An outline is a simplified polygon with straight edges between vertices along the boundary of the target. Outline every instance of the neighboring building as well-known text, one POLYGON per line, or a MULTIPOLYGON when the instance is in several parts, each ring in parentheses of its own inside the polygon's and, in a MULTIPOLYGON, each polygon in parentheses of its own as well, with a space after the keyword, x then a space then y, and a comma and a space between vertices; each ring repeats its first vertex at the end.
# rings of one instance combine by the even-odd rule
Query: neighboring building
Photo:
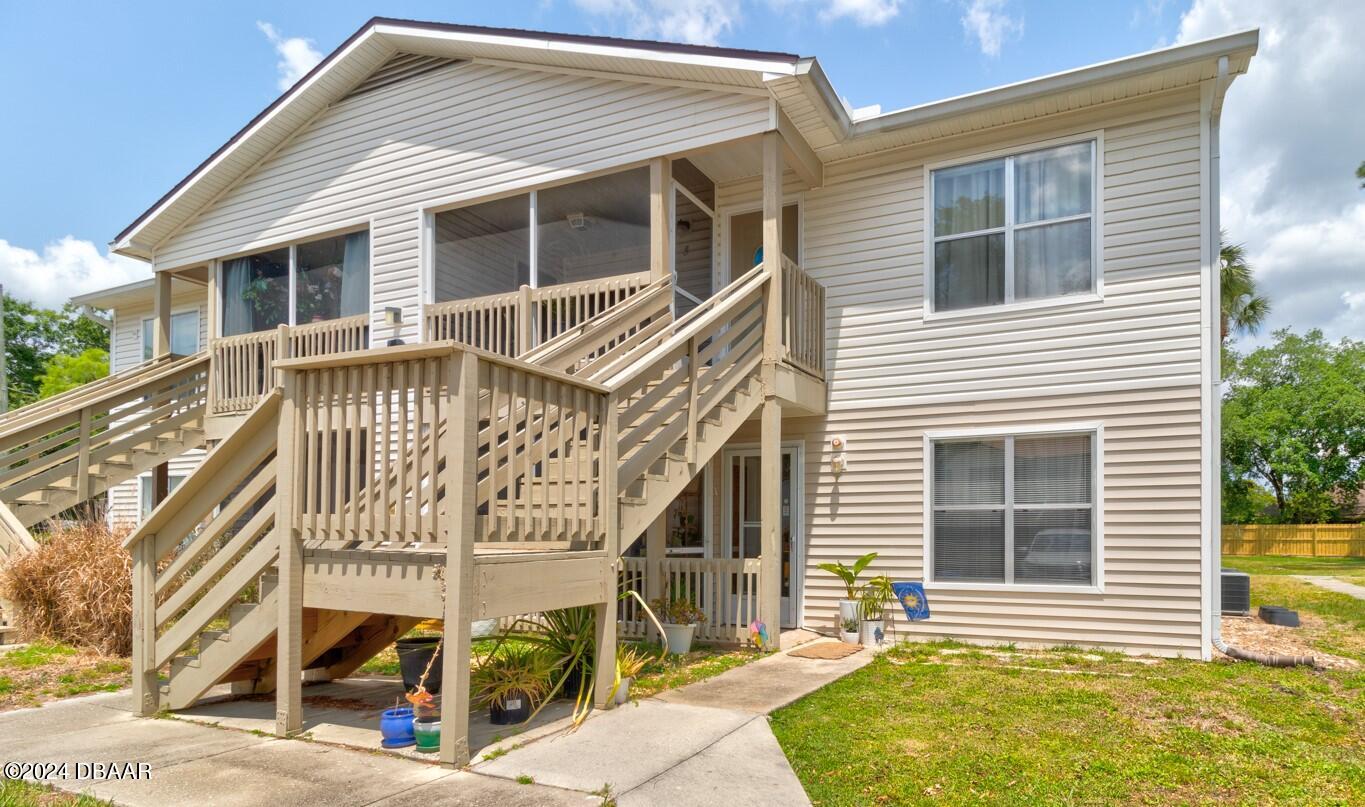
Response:
MULTIPOLYGON (((899 637, 950 636, 972 641, 1078 645, 1207 658, 1216 623, 1218 554, 1217 369, 1218 123, 1225 92, 1256 51, 1255 31, 1184 45, 885 114, 853 118, 814 60, 788 54, 374 19, 115 238, 115 252, 151 261, 158 276, 206 284, 203 429, 226 445, 133 539, 145 571, 164 561, 193 514, 268 526, 275 509, 222 504, 239 483, 254 494, 291 475, 278 515, 291 520, 277 565, 280 581, 231 634, 312 647, 297 611, 263 605, 281 592, 307 612, 371 610, 333 676, 419 616, 445 616, 447 624, 581 603, 616 610, 615 586, 685 586, 710 614, 706 637, 744 641, 749 620, 832 631, 843 587, 816 564, 879 552, 873 572, 926 583, 934 619, 896 627, 899 637), (429 576, 388 590, 394 563, 428 564, 477 564, 472 600, 431 590, 429 576)), ((277 667, 234 654, 220 666, 172 667, 172 709, 217 680, 258 681, 277 667)), ((145 625, 163 662, 191 638, 188 632, 157 638, 145 625)), ((282 731, 297 724, 297 692, 280 693, 282 731)), ((158 703, 147 666, 137 676, 144 710, 158 703)), ((158 310, 177 311, 168 280, 157 281, 158 310)), ((622 605, 619 631, 643 632, 638 613, 622 605)))
MULTIPOLYGON (((153 358, 154 280, 150 278, 70 298, 76 306, 108 312, 110 374, 116 374, 130 370, 153 358)), ((178 355, 191 355, 205 349, 208 343, 207 304, 203 285, 181 280, 173 283, 171 325, 171 352, 178 355)), ((114 486, 108 492, 107 518, 112 526, 134 526, 151 511, 153 496, 152 473, 148 471, 114 486)), ((204 455, 203 449, 191 449, 169 461, 169 480, 172 488, 197 468, 204 455)))

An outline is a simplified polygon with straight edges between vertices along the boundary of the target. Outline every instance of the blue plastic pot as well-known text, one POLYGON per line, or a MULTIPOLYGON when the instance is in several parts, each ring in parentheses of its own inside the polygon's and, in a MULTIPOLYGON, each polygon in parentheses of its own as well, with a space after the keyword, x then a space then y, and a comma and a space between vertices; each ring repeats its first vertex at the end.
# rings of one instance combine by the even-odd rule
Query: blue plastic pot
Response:
POLYGON ((399 748, 414 745, 415 741, 413 726, 414 715, 411 707, 397 707, 385 710, 381 713, 380 724, 382 739, 381 745, 385 748, 399 748))

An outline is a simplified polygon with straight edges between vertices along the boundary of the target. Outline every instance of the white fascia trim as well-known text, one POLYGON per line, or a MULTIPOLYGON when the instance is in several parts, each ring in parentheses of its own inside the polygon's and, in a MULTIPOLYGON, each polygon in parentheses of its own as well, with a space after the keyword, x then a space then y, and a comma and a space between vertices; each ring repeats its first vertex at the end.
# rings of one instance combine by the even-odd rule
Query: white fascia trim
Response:
POLYGON ((148 224, 181 199, 200 178, 215 169, 231 156, 247 141, 289 109, 300 97, 309 92, 324 77, 337 70, 353 52, 364 46, 378 34, 374 27, 359 36, 333 59, 303 82, 291 88, 286 97, 213 159, 199 168, 179 189, 160 203, 134 228, 122 239, 110 244, 111 251, 121 254, 123 250, 131 248, 137 236, 148 224))
POLYGON ((852 123, 849 139, 968 113, 1003 104, 1070 91, 1087 85, 1126 78, 1160 69, 1212 58, 1247 49, 1254 53, 1258 45, 1259 29, 1252 29, 1228 35, 1113 60, 889 112, 852 123))
POLYGON ((390 23, 382 23, 372 29, 380 34, 421 37, 431 39, 487 45, 501 47, 564 52, 611 58, 651 61, 754 72, 793 75, 796 66, 790 62, 653 50, 643 47, 626 47, 587 43, 578 43, 526 36, 512 36, 437 30, 421 27, 411 27, 390 23))

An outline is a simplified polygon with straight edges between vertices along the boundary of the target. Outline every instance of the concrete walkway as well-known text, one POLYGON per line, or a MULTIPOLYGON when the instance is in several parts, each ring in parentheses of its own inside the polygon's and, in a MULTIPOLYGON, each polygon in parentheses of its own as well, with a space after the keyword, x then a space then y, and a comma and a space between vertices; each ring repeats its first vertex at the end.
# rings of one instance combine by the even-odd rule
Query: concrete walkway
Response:
POLYGON ((132 716, 127 691, 54 702, 38 708, 0 713, 0 755, 7 761, 70 763, 72 769, 80 762, 147 762, 150 766, 150 779, 139 781, 48 780, 49 785, 73 792, 83 792, 124 805, 156 807, 172 804, 240 806, 299 804, 413 806, 443 805, 470 807, 490 805, 574 807, 600 804, 599 798, 542 785, 526 785, 393 756, 297 740, 283 740, 171 719, 145 719, 132 716))
POLYGON ((145 719, 133 716, 128 691, 66 700, 0 714, 0 754, 6 762, 148 762, 149 780, 48 780, 55 787, 128 805, 196 804, 230 806, 289 804, 368 805, 511 805, 598 805, 605 785, 622 805, 738 806, 810 803, 768 725, 767 714, 871 662, 874 653, 865 650, 838 661, 792 658, 782 652, 704 681, 593 716, 576 731, 552 731, 550 726, 504 740, 485 751, 469 770, 452 771, 427 761, 316 741, 275 739, 263 731, 230 730, 231 715, 216 715, 217 727, 179 718, 145 719), (531 776, 534 784, 519 784, 517 777, 531 776))
POLYGON ((586 792, 608 785, 622 807, 637 805, 669 805, 707 807, 753 805, 802 805, 810 802, 770 729, 766 714, 870 663, 874 653, 866 650, 837 661, 794 658, 783 653, 725 672, 719 676, 595 716, 575 732, 546 737, 523 746, 507 745, 508 753, 474 764, 474 772, 509 778, 524 774, 534 776, 536 782, 586 792))
POLYGON ((1357 585, 1329 576, 1319 576, 1295 575, 1296 578, 1335 592, 1352 596, 1358 599, 1365 600, 1365 586, 1357 585))

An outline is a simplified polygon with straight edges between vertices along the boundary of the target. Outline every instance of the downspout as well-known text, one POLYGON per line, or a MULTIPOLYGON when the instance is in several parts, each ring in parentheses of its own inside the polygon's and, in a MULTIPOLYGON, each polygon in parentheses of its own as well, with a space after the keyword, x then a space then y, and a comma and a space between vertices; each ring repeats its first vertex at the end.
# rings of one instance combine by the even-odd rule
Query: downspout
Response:
MULTIPOLYGON (((1212 257, 1211 268, 1214 273, 1211 283, 1210 340, 1208 360, 1211 364, 1211 428, 1213 444, 1210 452, 1212 456, 1207 469, 1217 479, 1221 479, 1221 332, 1219 327, 1221 307, 1219 274, 1221 238, 1220 205, 1220 124, 1222 101, 1232 78, 1228 74, 1228 58, 1222 55, 1219 59, 1209 121, 1209 210, 1210 226, 1207 233, 1209 253, 1212 257)), ((1217 562, 1211 578, 1210 615, 1212 646, 1231 658, 1250 661, 1273 667, 1313 666, 1316 660, 1311 656, 1295 656, 1254 652, 1225 644, 1221 635, 1221 482, 1216 480, 1210 487, 1211 511, 1216 522, 1210 525, 1211 557, 1217 562)))

